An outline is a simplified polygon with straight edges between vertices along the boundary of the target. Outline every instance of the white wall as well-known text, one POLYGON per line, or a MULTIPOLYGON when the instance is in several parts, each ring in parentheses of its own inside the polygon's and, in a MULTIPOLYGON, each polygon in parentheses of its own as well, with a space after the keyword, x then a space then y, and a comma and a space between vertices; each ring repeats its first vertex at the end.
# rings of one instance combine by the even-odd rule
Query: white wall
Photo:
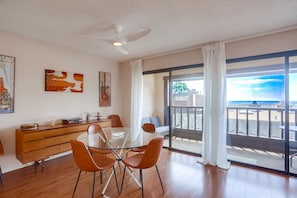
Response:
POLYGON ((153 112, 155 104, 158 101, 155 101, 155 87, 156 89, 155 82, 155 75, 147 75, 143 76, 143 110, 142 117, 149 117, 153 115, 153 112))
POLYGON ((131 82, 132 84, 131 77, 131 71, 130 64, 127 62, 120 64, 120 74, 121 82, 120 86, 121 92, 121 96, 117 99, 120 100, 122 103, 122 114, 121 119, 123 123, 124 126, 129 127, 130 123, 131 111, 131 82))
POLYGON ((5 155, 0 157, 0 162, 3 172, 7 172, 24 166, 15 158, 15 129, 22 124, 36 122, 44 124, 50 119, 54 117, 60 119, 67 117, 73 117, 80 116, 85 112, 89 113, 100 112, 102 116, 106 118, 108 114, 115 113, 121 114, 121 90, 118 85, 120 85, 119 67, 117 62, 86 54, 66 48, 56 46, 5 32, 0 32, 0 55, 16 56, 15 77, 15 109, 14 113, 4 114, 0 114, 0 138, 4 146, 5 155), (44 69, 52 69, 71 72, 80 73, 84 74, 84 89, 83 93, 44 92, 44 69), (111 72, 112 80, 111 97, 112 95, 112 107, 99 107, 99 71, 111 72))
POLYGON ((162 125, 164 124, 164 90, 164 77, 169 75, 168 74, 167 72, 164 73, 156 74, 155 77, 155 97, 154 109, 153 110, 152 116, 159 116, 161 126, 162 125))

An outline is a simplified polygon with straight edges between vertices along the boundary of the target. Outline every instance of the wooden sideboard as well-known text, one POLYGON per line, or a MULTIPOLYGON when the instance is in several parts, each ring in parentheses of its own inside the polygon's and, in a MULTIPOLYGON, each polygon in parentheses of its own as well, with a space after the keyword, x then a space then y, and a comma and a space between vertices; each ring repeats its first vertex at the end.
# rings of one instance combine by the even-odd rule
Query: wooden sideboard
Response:
MULTIPOLYGON (((88 127, 92 123, 81 123, 79 124, 61 124, 53 126, 41 126, 37 129, 33 130, 26 130, 16 129, 16 158, 23 163, 33 162, 37 162, 42 161, 43 164, 45 159, 53 155, 57 154, 71 150, 71 146, 69 141, 72 139, 76 139, 81 133, 86 132, 88 127)), ((111 120, 101 120, 98 122, 92 122, 95 123, 99 123, 103 127, 111 127, 111 120)))

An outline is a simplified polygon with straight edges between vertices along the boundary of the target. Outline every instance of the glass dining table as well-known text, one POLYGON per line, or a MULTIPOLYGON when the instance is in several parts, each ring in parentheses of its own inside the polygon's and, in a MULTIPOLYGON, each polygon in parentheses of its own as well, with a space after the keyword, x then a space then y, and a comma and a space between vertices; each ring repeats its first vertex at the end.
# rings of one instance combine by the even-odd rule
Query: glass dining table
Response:
MULTIPOLYGON (((77 137, 77 140, 83 142, 87 147, 91 148, 108 149, 113 151, 113 153, 120 165, 124 166, 122 162, 121 163, 123 151, 141 147, 148 145, 151 140, 157 137, 161 137, 161 135, 154 133, 149 133, 144 131, 140 128, 134 129, 135 128, 119 127, 120 128, 115 128, 103 128, 102 131, 103 133, 88 134, 87 132, 83 133, 77 137)), ((127 169, 129 174, 139 187, 141 187, 141 184, 129 169, 127 169)), ((111 179, 114 172, 112 172, 109 177, 102 192, 104 194, 111 179)))

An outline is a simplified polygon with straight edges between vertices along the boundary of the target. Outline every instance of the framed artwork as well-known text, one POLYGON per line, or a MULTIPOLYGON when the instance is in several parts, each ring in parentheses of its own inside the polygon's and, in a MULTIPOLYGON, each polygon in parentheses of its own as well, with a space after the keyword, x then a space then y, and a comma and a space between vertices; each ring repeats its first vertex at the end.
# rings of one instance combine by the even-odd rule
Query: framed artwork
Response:
POLYGON ((0 113, 13 113, 14 111, 14 93, 15 73, 15 57, 0 55, 0 113))
POLYGON ((45 91, 64 92, 83 92, 83 74, 74 73, 62 71, 58 71, 46 69, 45 72, 45 91))
POLYGON ((99 105, 100 107, 111 106, 111 73, 105 72, 99 72, 99 105))

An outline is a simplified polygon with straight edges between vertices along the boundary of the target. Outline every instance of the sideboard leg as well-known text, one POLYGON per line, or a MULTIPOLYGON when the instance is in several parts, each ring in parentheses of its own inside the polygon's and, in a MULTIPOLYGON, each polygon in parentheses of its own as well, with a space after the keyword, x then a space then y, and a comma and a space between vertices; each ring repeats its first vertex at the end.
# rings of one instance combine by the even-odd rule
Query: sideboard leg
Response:
POLYGON ((34 165, 35 171, 37 170, 37 166, 41 165, 42 171, 43 173, 45 166, 45 159, 49 158, 47 157, 45 157, 45 158, 37 160, 34 161, 34 165))

